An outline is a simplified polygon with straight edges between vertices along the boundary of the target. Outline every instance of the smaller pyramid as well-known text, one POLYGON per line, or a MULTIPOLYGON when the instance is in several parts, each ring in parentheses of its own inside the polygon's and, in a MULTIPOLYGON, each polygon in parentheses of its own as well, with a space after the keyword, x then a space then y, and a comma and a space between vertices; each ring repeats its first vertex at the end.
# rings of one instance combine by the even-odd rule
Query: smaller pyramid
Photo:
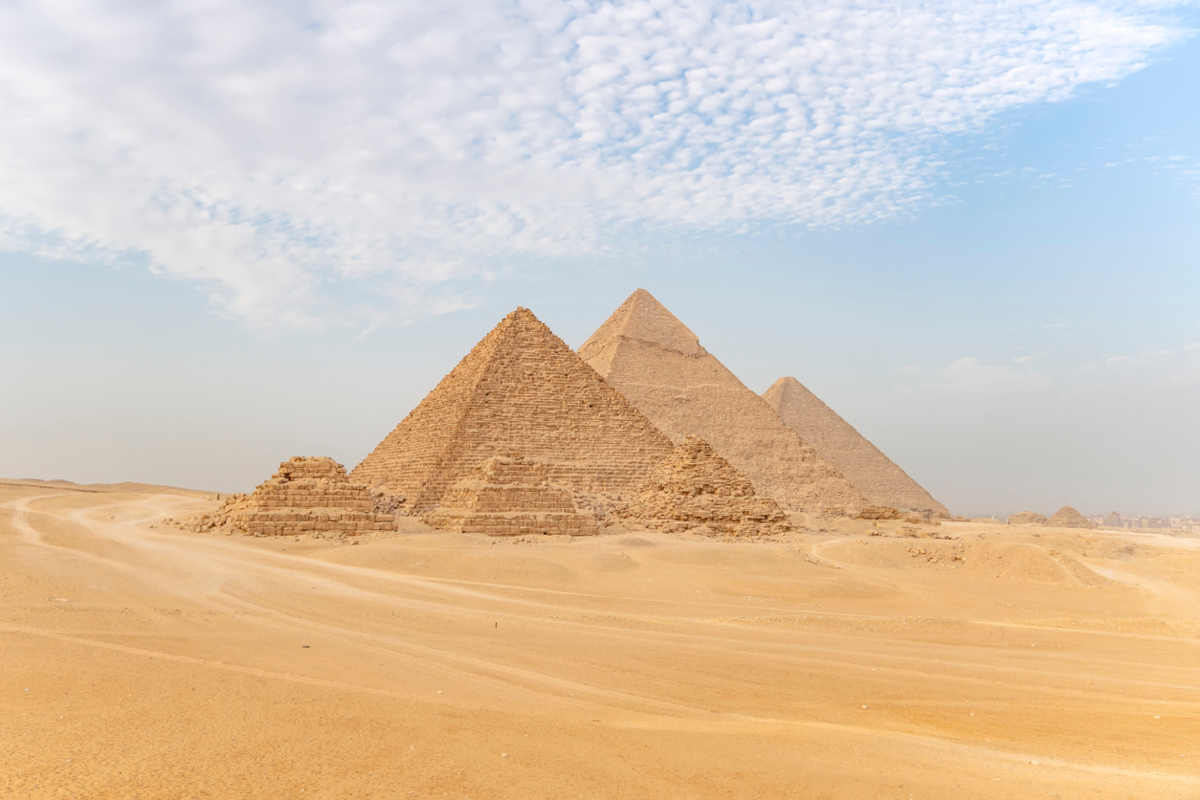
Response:
POLYGON ((698 437, 688 436, 655 468, 632 502, 618 511, 622 519, 667 532, 679 532, 701 526, 717 533, 743 535, 784 532, 791 529, 787 516, 774 500, 758 495, 750 481, 698 437))
POLYGON ((1006 523, 1012 525, 1023 524, 1045 524, 1047 520, 1046 516, 1039 513, 1027 510, 1009 516, 1006 523))
POLYGON ((837 468, 873 505, 928 513, 934 516, 948 517, 947 509, 857 430, 810 391, 794 377, 785 377, 777 380, 762 396, 788 427, 816 450, 817 455, 837 468))
POLYGON ((477 533, 495 536, 543 534, 588 535, 598 532, 593 515, 577 511, 570 490, 550 484, 548 466, 513 454, 490 456, 470 475, 454 483, 445 494, 438 508, 422 517, 426 523, 439 529, 462 533, 477 533))
POLYGON ((1077 510, 1069 506, 1063 506, 1045 522, 1046 526, 1080 528, 1090 528, 1094 527, 1092 523, 1077 510))
POLYGON ((232 495, 216 512, 202 516, 193 527, 200 529, 229 528, 255 536, 295 535, 315 533, 333 533, 353 535, 369 532, 396 530, 395 515, 379 510, 387 506, 395 506, 399 498, 375 495, 366 485, 351 482, 341 464, 328 457, 295 457, 281 463, 278 471, 249 494, 232 495))

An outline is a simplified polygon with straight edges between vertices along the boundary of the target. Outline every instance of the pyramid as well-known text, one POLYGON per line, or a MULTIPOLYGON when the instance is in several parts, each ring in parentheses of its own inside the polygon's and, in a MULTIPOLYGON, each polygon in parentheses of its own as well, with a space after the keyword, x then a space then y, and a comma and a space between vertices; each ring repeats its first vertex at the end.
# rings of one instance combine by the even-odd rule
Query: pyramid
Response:
POLYGON ((576 502, 588 510, 603 512, 634 491, 653 466, 670 452, 672 443, 528 310, 520 307, 500 321, 405 419, 351 472, 352 479, 406 496, 413 511, 424 514, 437 507, 453 484, 469 476, 491 456, 515 453, 544 465, 548 482, 571 491, 576 502))
POLYGON ((327 457, 295 457, 281 463, 277 472, 248 495, 239 494, 229 497, 218 511, 201 517, 195 525, 198 529, 229 528, 257 536, 290 535, 321 533, 358 534, 375 531, 388 531, 396 529, 395 516, 380 509, 395 499, 376 496, 365 485, 352 483, 341 464, 327 457))
POLYGON ((577 511, 570 492, 550 484, 546 465, 509 454, 489 457, 469 476, 459 480, 447 491, 437 509, 424 516, 424 521, 436 528, 464 533, 478 533, 496 536, 530 534, 557 534, 584 535, 597 533, 596 521, 592 515, 577 511))
POLYGON ((1091 528, 1095 526, 1075 508, 1068 506, 1064 506, 1052 515, 1045 523, 1047 526, 1081 528, 1091 528))
POLYGON ((696 436, 688 436, 652 472, 633 501, 618 511, 620 518, 668 532, 681 531, 703 525, 713 532, 740 535, 782 532, 792 529, 786 515, 775 501, 757 494, 750 481, 716 453, 706 442, 696 436))
POLYGON ((785 423, 814 448, 819 456, 837 468, 872 504, 904 510, 931 512, 938 516, 948 516, 947 509, 853 427, 792 376, 778 379, 762 396, 785 423))
POLYGON ((676 443, 693 434, 709 442, 716 452, 749 478, 761 492, 794 510, 855 512, 869 503, 835 468, 818 458, 814 450, 784 424, 770 407, 700 345, 698 337, 645 290, 636 290, 580 348, 580 355, 676 443))
POLYGON ((1027 510, 1009 516, 1006 523, 1012 525, 1041 524, 1046 524, 1047 518, 1043 515, 1039 513, 1027 510))

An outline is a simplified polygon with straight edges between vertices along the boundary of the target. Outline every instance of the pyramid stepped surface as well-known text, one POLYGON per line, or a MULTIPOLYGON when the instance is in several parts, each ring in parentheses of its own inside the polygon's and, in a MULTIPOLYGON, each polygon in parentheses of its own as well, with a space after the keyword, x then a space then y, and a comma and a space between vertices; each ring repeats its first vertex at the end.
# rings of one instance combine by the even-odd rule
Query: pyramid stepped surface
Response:
POLYGON ((478 533, 496 536, 530 534, 555 534, 584 535, 597 533, 596 519, 590 514, 577 511, 569 490, 550 485, 548 466, 510 454, 490 457, 469 476, 457 481, 445 494, 438 508, 423 517, 424 521, 436 528, 466 533, 478 533))
POLYGON ((634 491, 654 465, 671 451, 671 442, 528 310, 520 307, 498 323, 438 385, 352 472, 353 479, 405 495, 418 514, 436 508, 452 485, 465 478, 490 456, 514 452, 545 466, 550 483, 570 490, 578 502, 599 510, 614 506, 634 491))
POLYGON ((619 511, 621 517, 648 527, 673 532, 704 525, 713 532, 741 535, 787 531, 792 529, 786 515, 775 501, 757 494, 751 482, 698 437, 688 436, 654 470, 632 502, 619 511))
POLYGON ((855 512, 869 503, 836 468, 821 459, 769 406, 700 345, 698 337, 645 290, 636 290, 580 348, 580 355, 676 443, 693 434, 710 443, 716 452, 748 477, 759 490, 792 510, 855 512))
POLYGON ((853 427, 792 376, 778 379, 762 396, 788 426, 817 451, 818 456, 835 466, 872 504, 916 511, 928 511, 940 516, 948 516, 948 510, 853 427))
POLYGON ((1049 526, 1065 527, 1086 528, 1094 527, 1092 523, 1077 510, 1069 506, 1065 506, 1061 508, 1047 520, 1045 524, 1049 526))
POLYGON ((249 495, 239 495, 229 499, 222 511, 225 523, 253 535, 289 535, 317 532, 357 533, 394 530, 396 525, 393 515, 375 512, 376 500, 366 485, 351 483, 342 465, 332 459, 323 457, 296 457, 282 463, 275 475, 261 484, 249 495))

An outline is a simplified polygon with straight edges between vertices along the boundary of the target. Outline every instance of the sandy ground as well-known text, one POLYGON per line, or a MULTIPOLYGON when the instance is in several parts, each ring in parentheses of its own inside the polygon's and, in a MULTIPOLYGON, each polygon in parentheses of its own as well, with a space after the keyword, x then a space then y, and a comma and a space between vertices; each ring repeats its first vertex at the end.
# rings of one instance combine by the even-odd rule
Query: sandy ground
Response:
POLYGON ((7 798, 405 798, 709 798, 1200 798, 1200 539, 959 523, 903 531, 903 525, 842 523, 769 541, 732 542, 625 532, 584 539, 501 540, 413 531, 351 544, 310 538, 270 540, 187 533, 158 521, 213 506, 204 494, 128 485, 111 488, 0 481, 0 796, 7 798))

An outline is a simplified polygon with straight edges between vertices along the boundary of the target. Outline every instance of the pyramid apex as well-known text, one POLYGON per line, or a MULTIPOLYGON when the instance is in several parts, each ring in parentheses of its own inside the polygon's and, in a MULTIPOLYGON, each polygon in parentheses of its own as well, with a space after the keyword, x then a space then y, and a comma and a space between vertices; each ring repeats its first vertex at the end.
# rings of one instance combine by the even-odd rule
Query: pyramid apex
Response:
POLYGON ((691 355, 703 352, 698 337, 647 290, 640 288, 634 290, 606 321, 580 349, 580 353, 587 361, 601 351, 615 346, 621 339, 632 340, 691 355))

